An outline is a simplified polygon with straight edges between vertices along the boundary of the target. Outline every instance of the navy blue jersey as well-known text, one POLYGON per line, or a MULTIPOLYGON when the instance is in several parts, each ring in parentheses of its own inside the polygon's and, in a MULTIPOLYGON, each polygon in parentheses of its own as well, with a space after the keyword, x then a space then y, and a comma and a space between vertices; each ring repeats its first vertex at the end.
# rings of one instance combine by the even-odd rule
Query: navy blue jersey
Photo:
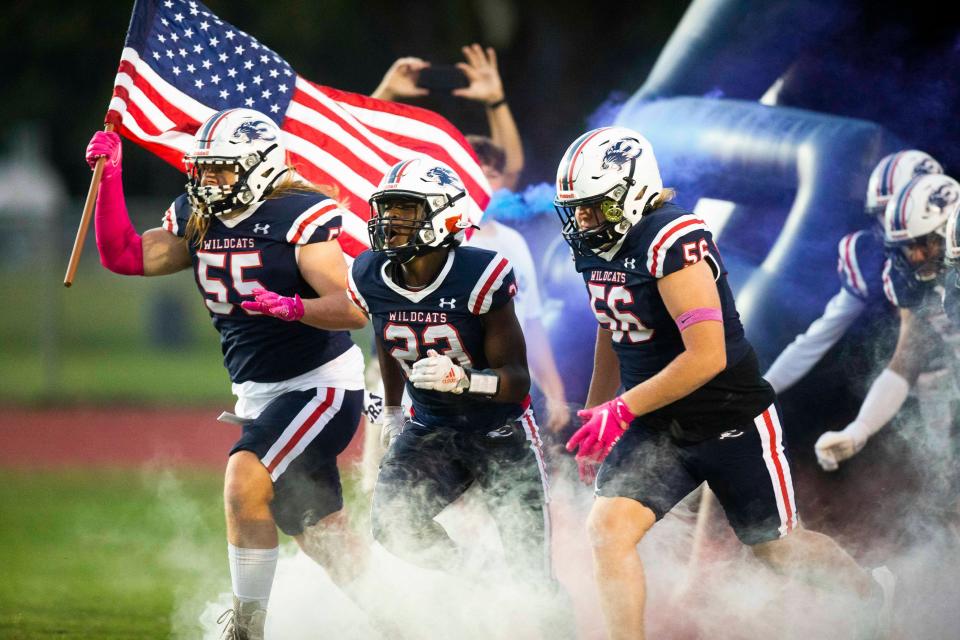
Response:
POLYGON ((919 310, 937 305, 940 301, 937 293, 940 277, 926 282, 917 280, 913 273, 904 272, 897 268, 894 261, 888 258, 885 263, 882 273, 884 293, 890 303, 899 308, 919 310))
MULTIPOLYGON (((445 263, 433 283, 418 291, 407 290, 395 281, 393 274, 394 267, 382 252, 365 251, 355 260, 348 278, 348 291, 355 304, 371 318, 375 332, 391 355, 399 362, 405 377, 409 376, 413 363, 426 356, 430 348, 446 355, 461 366, 476 369, 490 368, 484 350, 485 333, 483 315, 510 302, 517 289, 512 266, 501 254, 473 247, 452 248, 445 263)), ((494 402, 468 393, 458 394, 416 388, 407 381, 406 387, 412 401, 415 419, 426 424, 434 420, 445 425, 481 428, 500 425, 521 415, 524 409, 518 404, 494 402)))
POLYGON ((623 387, 629 389, 661 371, 684 350, 680 332, 664 304, 657 287, 657 280, 701 260, 707 260, 714 273, 721 302, 726 346, 727 368, 712 380, 689 395, 643 417, 641 421, 649 425, 667 427, 685 439, 698 440, 752 419, 772 403, 774 396, 772 389, 760 376, 756 356, 745 336, 727 279, 722 260, 708 228, 698 216, 669 202, 655 211, 646 215, 628 231, 620 246, 607 256, 576 256, 576 268, 583 276, 598 323, 612 332, 613 348, 618 357, 623 387))
MULTIPOLYGON (((298 294, 303 298, 317 298, 317 294, 302 277, 297 262, 297 247, 330 240, 339 236, 341 224, 340 210, 335 202, 319 194, 296 193, 263 202, 257 207, 231 220, 212 218, 201 247, 191 240, 188 245, 199 289, 221 339, 224 363, 233 382, 278 382, 300 375, 318 367, 344 353, 352 344, 348 332, 320 330, 299 322, 287 322, 240 308, 240 302, 252 299, 252 290, 262 288, 287 296, 298 294)), ((185 194, 178 197, 163 216, 162 228, 183 238, 191 209, 185 194)))
POLYGON ((882 234, 877 224, 870 228, 848 234, 841 239, 838 246, 838 275, 843 289, 864 302, 871 304, 884 301, 883 280, 882 276, 886 257, 882 234))

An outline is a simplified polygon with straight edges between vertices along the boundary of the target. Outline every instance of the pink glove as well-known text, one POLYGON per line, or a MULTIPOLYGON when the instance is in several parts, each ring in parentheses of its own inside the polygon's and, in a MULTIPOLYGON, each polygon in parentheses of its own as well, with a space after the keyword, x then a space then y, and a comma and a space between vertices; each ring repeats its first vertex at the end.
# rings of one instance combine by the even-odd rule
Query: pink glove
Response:
POLYGON ((144 275, 144 262, 141 236, 137 234, 130 220, 125 203, 121 174, 121 146, 119 136, 112 132, 97 131, 93 136, 86 150, 86 159, 92 169, 95 165, 98 157, 105 156, 104 170, 97 197, 94 220, 96 241, 102 265, 111 271, 123 275, 144 275))
POLYGON ((293 297, 286 297, 264 289, 259 288, 252 291, 255 296, 255 301, 243 301, 241 305, 243 309, 259 312, 285 321, 298 321, 306 314, 303 303, 298 293, 293 297))
POLYGON ((567 450, 571 452, 577 450, 576 458, 581 480, 591 483, 596 474, 596 469, 607 456, 635 417, 621 397, 617 397, 612 400, 591 408, 578 411, 578 415, 585 423, 575 432, 566 445, 567 450))
POLYGON ((86 160, 91 169, 95 168, 98 157, 106 157, 103 173, 103 180, 111 180, 119 176, 121 172, 122 148, 120 137, 115 132, 98 131, 93 135, 86 149, 86 160))

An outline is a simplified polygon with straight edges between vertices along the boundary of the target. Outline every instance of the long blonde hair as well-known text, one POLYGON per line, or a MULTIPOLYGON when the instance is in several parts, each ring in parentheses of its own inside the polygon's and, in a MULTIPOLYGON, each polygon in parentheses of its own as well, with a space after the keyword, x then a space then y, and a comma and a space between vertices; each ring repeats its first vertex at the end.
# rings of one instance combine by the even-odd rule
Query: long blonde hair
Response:
POLYGON ((665 187, 659 192, 651 205, 650 211, 653 211, 663 206, 667 202, 673 200, 676 195, 676 189, 665 187))
MULTIPOLYGON (((275 186, 263 197, 263 201, 291 195, 302 194, 316 194, 323 195, 336 201, 342 208, 344 205, 339 196, 339 189, 334 185, 314 185, 301 177, 292 166, 288 165, 287 170, 280 183, 275 186)), ((202 216, 193 209, 188 219, 184 237, 188 243, 194 242, 196 247, 200 247, 210 226, 211 221, 210 216, 202 216)), ((246 208, 230 213, 230 217, 242 213, 246 208)))

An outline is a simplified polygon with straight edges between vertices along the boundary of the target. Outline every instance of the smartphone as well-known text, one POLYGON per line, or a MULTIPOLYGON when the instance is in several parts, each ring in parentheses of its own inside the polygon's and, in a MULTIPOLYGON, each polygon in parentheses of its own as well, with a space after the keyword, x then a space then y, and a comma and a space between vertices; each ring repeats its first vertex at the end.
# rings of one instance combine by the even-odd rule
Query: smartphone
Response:
POLYGON ((450 90, 469 86, 469 82, 466 76, 460 69, 453 65, 443 65, 435 64, 423 69, 419 73, 417 84, 419 87, 433 90, 450 90))

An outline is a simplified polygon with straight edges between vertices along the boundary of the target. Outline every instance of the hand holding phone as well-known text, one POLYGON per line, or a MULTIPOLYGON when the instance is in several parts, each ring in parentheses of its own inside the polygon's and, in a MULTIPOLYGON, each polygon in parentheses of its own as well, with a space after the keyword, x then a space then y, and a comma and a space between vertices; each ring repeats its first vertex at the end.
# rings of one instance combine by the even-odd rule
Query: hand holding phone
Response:
POLYGON ((467 77, 462 70, 453 65, 432 64, 419 71, 419 76, 417 80, 417 86, 425 89, 446 92, 456 89, 468 87, 470 83, 467 77))

